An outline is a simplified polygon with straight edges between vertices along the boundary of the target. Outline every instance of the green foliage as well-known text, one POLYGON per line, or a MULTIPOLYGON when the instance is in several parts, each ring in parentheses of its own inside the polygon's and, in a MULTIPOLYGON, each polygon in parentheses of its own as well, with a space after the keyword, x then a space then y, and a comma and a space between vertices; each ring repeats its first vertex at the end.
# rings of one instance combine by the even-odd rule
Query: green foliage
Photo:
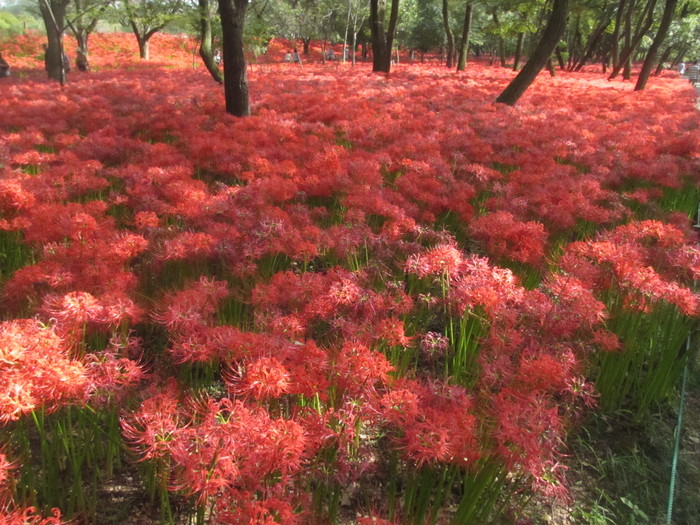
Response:
POLYGON ((415 7, 415 18, 413 24, 407 28, 407 33, 406 43, 412 48, 421 52, 428 52, 442 46, 445 38, 441 10, 441 6, 438 2, 431 0, 417 0, 415 7))
POLYGON ((43 28, 41 21, 37 19, 29 13, 23 13, 13 14, 12 12, 0 11, 0 34, 9 35, 9 36, 21 34, 27 30, 39 30, 43 28))

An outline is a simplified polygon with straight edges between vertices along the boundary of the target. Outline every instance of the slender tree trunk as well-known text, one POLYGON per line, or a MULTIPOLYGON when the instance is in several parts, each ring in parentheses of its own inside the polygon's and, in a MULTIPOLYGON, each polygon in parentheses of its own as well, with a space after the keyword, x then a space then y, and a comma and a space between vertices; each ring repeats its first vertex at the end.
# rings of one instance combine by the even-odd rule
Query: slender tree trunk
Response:
POLYGON ((677 66, 684 58, 689 48, 688 44, 684 44, 680 49, 676 54, 676 55, 671 64, 672 64, 673 67, 677 66))
POLYGON ((653 19, 654 8, 656 0, 648 0, 643 13, 642 16, 643 21, 637 32, 636 32, 629 45, 625 47, 619 58, 619 62, 614 66, 613 70, 608 78, 611 80, 615 78, 625 66, 632 56, 639 43, 652 25, 653 19))
POLYGON ((214 80, 220 84, 222 84, 224 80, 222 73, 215 61, 212 52, 212 39, 211 14, 209 0, 198 0, 199 5, 200 27, 200 42, 199 53, 207 69, 214 80))
POLYGON ((442 0, 442 7, 443 23, 445 31, 447 43, 447 47, 446 68, 453 68, 454 48, 454 38, 453 33, 450 26, 449 17, 449 9, 448 0, 442 0))
POLYGON ((461 39, 459 47, 459 54, 457 68, 458 71, 464 71, 466 67, 468 56, 468 51, 471 28, 472 14, 472 5, 471 0, 469 0, 466 5, 464 22, 461 39))
POLYGON ((537 75, 549 60, 565 29, 568 9, 568 0, 553 0, 552 12, 539 42, 524 67, 499 96, 495 101, 513 106, 524 93, 534 80, 537 75))
POLYGON ((560 69, 562 70, 566 69, 566 64, 562 53, 558 45, 555 48, 555 53, 560 69))
POLYGON ((611 39, 611 47, 612 65, 614 69, 619 62, 619 37, 622 25, 623 16, 625 12, 626 2, 629 0, 620 0, 618 5, 615 19, 615 23, 611 39))
POLYGON ((348 3, 348 13, 346 21, 344 36, 342 52, 343 53, 342 58, 342 63, 346 62, 347 52, 348 39, 349 29, 351 17, 351 5, 352 4, 348 3))
POLYGON ((356 66, 356 59, 357 39, 357 32, 353 32, 352 48, 351 53, 352 66, 356 66))
POLYGON ((678 0, 666 0, 661 22, 659 28, 651 45, 648 51, 643 65, 641 70, 635 87, 635 91, 643 90, 645 87, 657 56, 659 50, 669 31, 678 0))
POLYGON ((654 71, 653 76, 658 76, 664 68, 664 64, 668 62, 673 49, 672 45, 666 47, 660 58, 654 71))
POLYGON ((513 71, 518 71, 520 67, 521 58, 524 39, 524 32, 519 32, 517 37, 515 53, 514 58, 513 71))
POLYGON ((226 112, 240 117, 250 115, 248 86, 243 41, 243 33, 245 16, 248 0, 218 0, 221 19, 223 38, 224 80, 224 86, 226 105, 226 112))
POLYGON ((579 71, 591 57, 596 49, 612 19, 607 15, 606 18, 601 22, 593 33, 587 44, 583 55, 576 64, 573 69, 575 71, 579 71))
POLYGON ((631 60, 632 38, 632 15, 635 4, 633 1, 630 6, 626 19, 623 33, 624 43, 624 52, 623 54, 626 58, 622 64, 623 77, 625 80, 629 80, 631 75, 631 60), (629 49, 630 53, 626 53, 629 49))

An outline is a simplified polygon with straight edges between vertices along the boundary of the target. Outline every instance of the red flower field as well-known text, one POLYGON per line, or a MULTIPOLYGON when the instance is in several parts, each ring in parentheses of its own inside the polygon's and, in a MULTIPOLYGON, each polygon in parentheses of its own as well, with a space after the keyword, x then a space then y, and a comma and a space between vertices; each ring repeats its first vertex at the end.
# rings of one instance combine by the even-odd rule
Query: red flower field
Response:
POLYGON ((285 45, 276 46, 249 69, 252 116, 241 120, 225 114, 222 90, 192 58, 193 44, 180 36, 155 35, 149 64, 139 62, 132 35, 96 35, 91 38, 91 73, 70 73, 64 89, 44 77, 40 35, 28 35, 1 44, 14 76, 0 80, 0 223, 2 306, 0 334, 0 523, 102 523, 104 487, 128 474, 146 500, 155 501, 162 521, 225 524, 302 523, 486 523, 493 511, 522 491, 547 499, 567 497, 565 435, 585 411, 626 405, 642 411, 669 394, 684 360, 630 336, 642 326, 650 333, 672 333, 668 346, 684 338, 700 311, 694 284, 700 274, 700 253, 691 223, 700 198, 700 129, 694 90, 672 72, 653 78, 645 92, 633 92, 633 82, 609 81, 598 71, 541 75, 515 108, 493 103, 514 72, 476 62, 459 74, 434 65, 402 62, 387 76, 372 74, 367 64, 282 63, 285 45))

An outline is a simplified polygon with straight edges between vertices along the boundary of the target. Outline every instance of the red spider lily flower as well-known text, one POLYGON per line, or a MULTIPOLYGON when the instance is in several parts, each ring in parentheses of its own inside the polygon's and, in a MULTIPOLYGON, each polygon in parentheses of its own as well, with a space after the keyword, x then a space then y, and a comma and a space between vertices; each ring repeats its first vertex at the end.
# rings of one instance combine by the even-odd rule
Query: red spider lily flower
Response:
POLYGON ((0 451, 0 513, 3 513, 3 509, 7 509, 12 500, 14 489, 12 481, 13 479, 12 473, 18 466, 17 462, 10 461, 4 452, 0 451))
POLYGON ((356 396, 362 392, 372 392, 376 386, 386 383, 389 379, 388 375, 394 368, 383 354, 361 345, 348 343, 339 350, 334 367, 334 372, 337 376, 337 384, 347 395, 356 396))
POLYGON ((510 259, 515 261, 537 265, 544 260, 547 238, 547 233, 541 223, 532 221, 524 222, 519 221, 510 213, 503 210, 476 218, 470 225, 470 230, 473 236, 484 243, 488 254, 497 259, 510 259))
POLYGON ((86 388, 88 384, 85 368, 80 362, 69 359, 66 345, 55 332, 34 320, 26 319, 18 319, 0 324, 0 425, 18 419, 24 414, 42 407, 48 411, 55 410, 65 403, 84 400, 87 393, 86 388))
POLYGON ((235 391, 240 395, 250 394, 256 399, 265 399, 276 398, 290 391, 290 375, 286 368, 277 359, 270 357, 263 357, 248 364, 239 386, 235 391))
POLYGON ((167 385, 165 390, 144 400, 137 412, 121 418, 122 433, 128 445, 139 457, 140 461, 162 458, 167 456, 181 426, 186 417, 182 408, 179 404, 178 394, 176 385, 172 382, 167 385))
POLYGON ((418 465, 426 463, 448 463, 468 467, 479 457, 476 433, 476 421, 471 400, 464 389, 439 383, 426 383, 414 381, 406 381, 404 386, 389 392, 381 398, 380 406, 383 417, 402 432, 395 438, 399 447, 407 457, 418 465))
POLYGON ((190 284, 183 290, 169 294, 162 300, 164 305, 160 307, 160 311, 152 316, 155 320, 175 332, 188 330, 201 325, 205 325, 213 319, 218 303, 228 295, 227 283, 202 276, 199 281, 190 284))
POLYGON ((643 311, 649 311, 657 301, 664 301, 674 304, 686 315, 696 315, 700 306, 698 296, 687 286, 698 277, 698 249, 685 236, 682 231, 674 226, 655 221, 640 221, 621 226, 610 232, 601 234, 593 241, 572 243, 567 249, 560 262, 562 268, 576 276, 593 289, 599 292, 614 287, 620 290, 626 307, 643 311))
POLYGON ((69 525, 73 521, 63 521, 61 518, 61 513, 58 508, 54 508, 50 511, 54 516, 46 518, 40 515, 35 507, 28 507, 23 509, 12 509, 5 512, 0 517, 0 525, 69 525))
POLYGON ((518 466, 536 479, 541 479, 545 475, 547 462, 553 457, 558 446, 563 423, 551 401, 537 391, 527 392, 518 392, 509 389, 505 389, 494 398, 494 413, 497 419, 497 425, 493 432, 499 453, 511 470, 518 466))
POLYGON ((406 264, 406 271, 419 277, 450 275, 456 273, 463 259, 462 254, 455 246, 449 245, 440 245, 421 254, 410 257, 406 264))
POLYGON ((121 403, 141 381, 147 377, 141 365, 137 362, 125 357, 118 357, 113 351, 105 351, 98 354, 89 354, 84 357, 86 373, 91 385, 90 397, 93 404, 106 405, 110 402, 121 403))
POLYGON ((406 347, 411 344, 412 337, 406 336, 405 331, 404 322, 398 319, 392 318, 390 319, 386 319, 381 322, 379 326, 378 337, 387 341, 390 346, 401 346, 406 347))
POLYGON ((292 525, 301 525, 304 521, 304 517, 295 512, 291 502, 276 498, 266 498, 262 500, 257 500, 248 492, 236 493, 236 498, 227 498, 216 501, 216 510, 217 522, 223 525, 275 525, 279 524, 292 525))

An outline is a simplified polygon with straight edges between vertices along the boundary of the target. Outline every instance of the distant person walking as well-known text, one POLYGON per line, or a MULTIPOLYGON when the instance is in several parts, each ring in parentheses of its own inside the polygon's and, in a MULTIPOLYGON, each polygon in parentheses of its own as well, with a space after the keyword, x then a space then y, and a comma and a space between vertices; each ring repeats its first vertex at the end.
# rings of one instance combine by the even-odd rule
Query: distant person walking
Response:
POLYGON ((2 78, 9 77, 11 73, 9 64, 4 58, 1 53, 0 55, 0 78, 2 78))
POLYGON ((697 83, 700 71, 700 66, 698 62, 694 62, 687 70, 688 78, 690 83, 694 85, 697 83))
POLYGON ((683 61, 681 61, 678 65, 678 70, 680 75, 682 76, 685 74, 686 66, 685 62, 683 61))

